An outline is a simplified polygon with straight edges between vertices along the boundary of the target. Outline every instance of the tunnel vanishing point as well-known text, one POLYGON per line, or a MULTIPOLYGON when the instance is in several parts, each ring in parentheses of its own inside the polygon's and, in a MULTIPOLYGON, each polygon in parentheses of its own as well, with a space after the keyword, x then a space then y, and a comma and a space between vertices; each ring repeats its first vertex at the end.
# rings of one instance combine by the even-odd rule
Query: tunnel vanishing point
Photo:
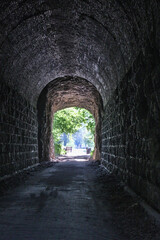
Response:
POLYGON ((52 0, 0 0, 0 180, 15 173, 41 162, 50 160, 53 146, 53 140, 51 134, 51 125, 54 112, 63 108, 74 106, 86 108, 94 115, 96 122, 95 146, 96 150, 94 158, 100 161, 104 168, 110 167, 125 183, 157 210, 160 211, 160 2, 155 0, 52 0))

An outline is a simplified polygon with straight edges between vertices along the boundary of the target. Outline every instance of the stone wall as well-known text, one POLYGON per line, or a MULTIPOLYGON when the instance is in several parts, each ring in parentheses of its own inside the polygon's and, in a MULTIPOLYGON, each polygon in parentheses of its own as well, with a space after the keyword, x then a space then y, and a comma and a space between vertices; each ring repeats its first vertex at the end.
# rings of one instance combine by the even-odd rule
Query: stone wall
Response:
POLYGON ((156 46, 151 42, 139 56, 133 64, 130 70, 122 82, 118 86, 108 103, 105 109, 105 113, 103 118, 102 137, 102 163, 110 172, 114 171, 120 175, 121 179, 125 182, 137 193, 143 197, 153 206, 160 211, 160 68, 158 55, 158 51, 151 46, 156 46))
POLYGON ((23 98, 15 91, 3 83, 1 83, 0 86, 0 177, 11 174, 17 171, 25 168, 38 162, 38 158, 37 129, 37 122, 36 109, 32 106, 23 98))
POLYGON ((54 143, 53 145, 54 140, 52 134, 51 135, 52 130, 53 116, 56 111, 70 107, 75 107, 84 108, 91 112, 94 116, 96 125, 95 130, 95 148, 94 152, 93 159, 100 160, 101 138, 101 114, 103 107, 102 99, 99 93, 93 84, 86 80, 78 77, 67 76, 63 78, 59 78, 55 79, 48 84, 46 86, 43 90, 40 95, 37 103, 38 115, 38 132, 39 152, 39 156, 40 162, 43 161, 50 160, 54 158, 54 143))

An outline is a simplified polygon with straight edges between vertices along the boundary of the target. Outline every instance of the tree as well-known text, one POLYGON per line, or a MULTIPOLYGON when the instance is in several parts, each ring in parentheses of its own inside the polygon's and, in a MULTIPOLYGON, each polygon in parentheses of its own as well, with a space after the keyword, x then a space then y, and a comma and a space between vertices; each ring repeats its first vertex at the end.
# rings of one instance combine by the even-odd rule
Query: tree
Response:
POLYGON ((82 115, 83 122, 88 131, 92 132, 90 133, 94 135, 95 131, 95 120, 93 116, 88 110, 81 108, 76 108, 78 111, 80 115, 82 115))
POLYGON ((62 134, 64 134, 65 133, 69 138, 69 135, 71 135, 77 132, 82 126, 87 128, 87 129, 90 133, 90 139, 93 138, 94 140, 95 125, 95 121, 93 116, 90 112, 85 109, 75 107, 69 108, 68 108, 58 111, 54 114, 53 126, 53 130, 52 130, 54 138, 54 142, 59 145, 62 141, 62 134))
POLYGON ((81 113, 75 108, 68 108, 58 111, 54 114, 54 118, 53 127, 54 129, 58 129, 59 131, 59 132, 68 134, 68 133, 72 134, 78 130, 80 128, 83 121, 83 117, 81 113))

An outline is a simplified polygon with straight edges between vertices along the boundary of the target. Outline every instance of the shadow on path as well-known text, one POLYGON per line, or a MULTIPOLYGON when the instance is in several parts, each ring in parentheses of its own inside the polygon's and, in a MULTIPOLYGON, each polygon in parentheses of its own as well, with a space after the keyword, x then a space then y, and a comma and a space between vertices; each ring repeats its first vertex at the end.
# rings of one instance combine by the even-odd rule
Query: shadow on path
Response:
POLYGON ((34 172, 28 177, 24 183, 17 187, 8 191, 5 195, 0 197, 0 240, 21 240, 25 239, 30 240, 121 240, 158 240, 159 234, 158 226, 130 196, 124 191, 119 182, 114 176, 105 174, 99 166, 97 162, 87 161, 88 156, 83 156, 77 157, 60 157, 57 163, 51 163, 47 166, 39 170, 34 172))

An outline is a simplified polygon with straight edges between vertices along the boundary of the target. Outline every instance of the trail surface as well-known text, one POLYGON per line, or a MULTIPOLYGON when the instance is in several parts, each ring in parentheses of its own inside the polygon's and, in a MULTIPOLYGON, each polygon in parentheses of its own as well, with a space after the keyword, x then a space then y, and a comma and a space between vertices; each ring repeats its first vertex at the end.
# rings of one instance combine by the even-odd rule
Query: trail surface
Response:
POLYGON ((86 161, 82 156, 78 158, 74 157, 69 157, 60 162, 51 164, 50 167, 43 168, 39 171, 33 172, 24 183, 10 190, 4 195, 0 197, 0 240, 90 240, 110 240, 149 239, 158 239, 158 228, 153 222, 133 200, 121 189, 116 181, 112 177, 101 175, 98 164, 86 161))

